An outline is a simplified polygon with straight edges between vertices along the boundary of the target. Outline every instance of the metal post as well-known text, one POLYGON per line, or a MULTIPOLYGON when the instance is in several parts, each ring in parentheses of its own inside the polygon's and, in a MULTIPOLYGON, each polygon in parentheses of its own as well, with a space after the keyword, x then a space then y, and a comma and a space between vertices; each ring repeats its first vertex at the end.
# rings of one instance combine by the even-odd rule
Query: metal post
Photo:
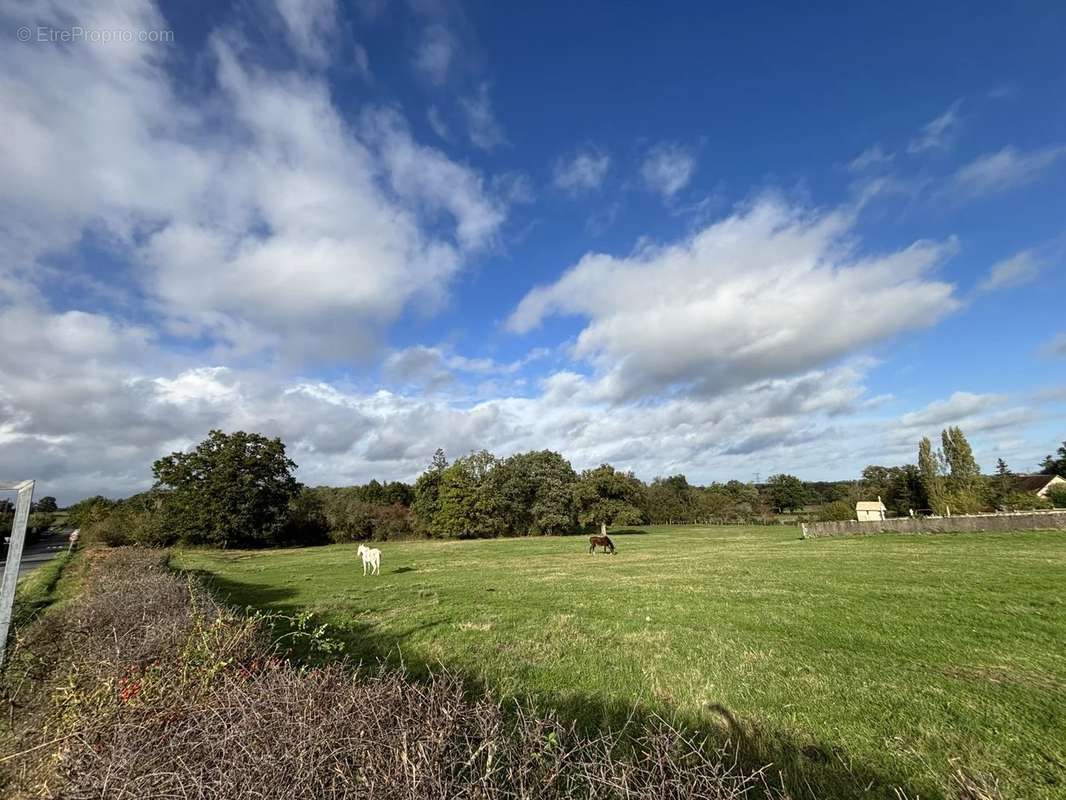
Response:
POLYGON ((0 483, 0 490, 17 492, 17 497, 14 520, 11 532, 2 586, 0 586, 0 666, 3 665, 11 619, 14 599, 29 513, 35 484, 33 480, 14 483, 0 483))

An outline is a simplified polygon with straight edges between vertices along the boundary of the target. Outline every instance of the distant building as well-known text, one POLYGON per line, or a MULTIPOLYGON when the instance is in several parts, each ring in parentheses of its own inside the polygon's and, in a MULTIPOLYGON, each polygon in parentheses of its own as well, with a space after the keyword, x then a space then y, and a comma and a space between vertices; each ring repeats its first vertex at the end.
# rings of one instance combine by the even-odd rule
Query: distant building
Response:
POLYGON ((856 503, 856 516, 858 521, 867 521, 874 520, 879 521, 885 519, 887 510, 880 497, 875 501, 860 501, 856 503))
POLYGON ((1021 475, 1015 476, 1013 485, 1015 490, 1022 493, 1033 493, 1042 498, 1046 498, 1048 493, 1053 487, 1060 486, 1066 487, 1066 480, 1056 475, 1036 474, 1034 475, 1021 475))

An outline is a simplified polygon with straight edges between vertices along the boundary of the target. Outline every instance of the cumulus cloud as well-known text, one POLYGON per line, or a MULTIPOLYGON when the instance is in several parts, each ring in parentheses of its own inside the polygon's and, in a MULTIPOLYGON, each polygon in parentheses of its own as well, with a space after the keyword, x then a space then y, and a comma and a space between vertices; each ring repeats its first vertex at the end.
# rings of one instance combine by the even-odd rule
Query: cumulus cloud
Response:
MULTIPOLYGON (((504 395, 476 402, 423 391, 368 391, 335 382, 286 378, 269 371, 196 365, 160 356, 140 330, 116 328, 105 320, 81 316, 66 320, 40 312, 34 319, 0 319, 4 333, 28 322, 64 333, 21 355, 21 361, 0 360, 0 472, 32 475, 41 481, 41 490, 67 501, 92 493, 123 495, 149 486, 151 461, 168 452, 193 446, 212 428, 255 430, 284 438, 306 484, 363 482, 371 477, 414 479, 438 446, 455 456, 483 446, 499 454, 549 447, 564 453, 580 470, 610 459, 647 477, 682 468, 696 479, 714 470, 746 470, 754 457, 790 463, 815 458, 814 450, 833 446, 828 421, 852 408, 863 392, 861 367, 815 372, 794 378, 765 381, 713 398, 672 398, 656 405, 636 404, 610 408, 597 396, 595 382, 575 373, 553 373, 529 396, 504 395), (63 370, 64 381, 53 380, 51 369, 63 370)), ((509 374, 518 364, 466 358, 439 348, 413 348, 390 359, 390 367, 421 380, 450 371, 509 374)))
POLYGON ((544 353, 533 351, 515 363, 469 358, 442 348, 415 347, 391 355, 385 367, 405 376, 395 390, 371 390, 337 381, 288 377, 268 369, 210 366, 166 353, 147 331, 92 314, 25 309, 0 312, 0 335, 13 346, 0 350, 0 473, 40 479, 40 491, 68 502, 96 492, 121 497, 151 484, 150 464, 161 455, 193 446, 213 428, 254 430, 284 439, 305 483, 341 485, 377 478, 414 480, 439 446, 453 457, 483 447, 501 455, 548 447, 563 453, 579 470, 610 461, 645 478, 682 471, 698 482, 786 470, 810 477, 843 477, 895 450, 909 459, 919 435, 947 424, 963 424, 968 433, 1022 429, 1033 417, 996 396, 959 394, 895 421, 868 417, 865 378, 874 363, 868 360, 750 383, 712 396, 665 395, 655 402, 618 403, 602 392, 601 380, 570 371, 551 373, 527 395, 504 394, 480 401, 425 390, 424 383, 450 373, 511 374, 544 353))
POLYGON ((546 357, 551 352, 544 348, 534 348, 521 358, 510 362, 500 362, 490 358, 473 358, 452 352, 446 348, 417 345, 390 353, 385 360, 382 373, 390 383, 407 388, 421 388, 432 391, 455 385, 459 374, 487 376, 495 375, 500 376, 514 375, 528 365, 546 357))
POLYGON ((554 182, 556 187, 573 194, 596 189, 601 186, 610 166, 610 158, 607 154, 594 150, 590 150, 577 153, 572 159, 561 159, 556 163, 554 171, 554 182))
POLYGON ((1038 258, 1030 251, 1023 251, 1007 259, 996 263, 990 270, 988 275, 978 288, 984 291, 989 291, 1017 286, 1033 281, 1039 276, 1042 266, 1038 258))
POLYGON ((950 142, 959 124, 959 109, 961 105, 961 100, 954 103, 942 114, 925 125, 918 136, 911 140, 908 146, 908 153, 917 154, 946 148, 950 142))
POLYGON ((934 401, 922 409, 903 415, 901 423, 908 428, 947 426, 958 425, 961 421, 972 418, 976 415, 1003 404, 1007 400, 1004 396, 996 394, 977 394, 966 392, 955 392, 945 400, 934 401))
POLYGON ((1023 153, 1013 146, 1007 146, 996 152, 983 155, 960 168, 950 179, 948 190, 962 197, 975 197, 1009 189, 1032 182, 1040 177, 1042 173, 1066 154, 1066 145, 1056 145, 1023 153))
POLYGON ((659 194, 666 200, 671 199, 689 183, 696 169, 696 159, 692 151, 678 144, 662 143, 651 148, 646 155, 641 167, 641 174, 648 189, 659 194))
POLYGON ((1040 421, 1041 416, 1033 406, 1014 402, 1010 396, 999 394, 958 391, 943 399, 934 401, 922 408, 902 415, 898 420, 885 426, 888 433, 883 442, 886 451, 896 450, 913 460, 920 439, 927 436, 938 444, 941 431, 948 426, 958 426, 967 434, 979 458, 984 457, 1000 448, 995 447, 995 439, 1001 439, 1005 432, 1015 437, 1029 426, 1040 421))
MULTIPOLYGON (((248 62, 238 35, 214 34, 211 52, 218 92, 191 105, 176 96, 161 47, 134 43, 92 47, 3 48, 0 57, 5 76, 0 88, 8 126, 0 168, 0 236, 6 255, 0 270, 31 280, 42 255, 71 248, 87 230, 101 230, 137 267, 134 274, 173 336, 207 339, 234 353, 279 352, 291 358, 345 358, 374 352, 381 329, 412 304, 432 309, 445 297, 450 280, 474 254, 491 245, 507 206, 475 171, 416 141, 397 113, 368 108, 356 128, 337 110, 324 79, 315 73, 267 71, 248 62)), ((167 25, 150 4, 123 2, 79 16, 87 27, 157 29, 167 25)), ((317 41, 329 4, 297 8, 281 4, 293 38, 306 45, 317 41)), ((60 3, 21 13, 17 20, 59 25, 67 13, 60 3)))
POLYGON ((766 197, 676 244, 642 247, 625 258, 590 252, 553 284, 534 289, 523 298, 506 323, 518 334, 531 330, 552 314, 575 315, 588 320, 573 348, 574 355, 596 367, 603 393, 614 398, 630 398, 678 388, 698 394, 711 394, 762 379, 813 369, 904 331, 927 326, 959 306, 951 285, 931 278, 931 270, 955 250, 953 242, 919 241, 902 250, 881 254, 859 255, 853 240, 854 216, 843 211, 820 213, 793 208, 772 197, 766 197))

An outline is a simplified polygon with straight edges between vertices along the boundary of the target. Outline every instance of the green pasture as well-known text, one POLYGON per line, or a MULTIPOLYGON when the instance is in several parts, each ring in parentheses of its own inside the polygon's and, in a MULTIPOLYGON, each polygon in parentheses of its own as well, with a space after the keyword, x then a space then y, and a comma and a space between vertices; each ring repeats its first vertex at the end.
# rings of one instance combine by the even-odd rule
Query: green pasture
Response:
POLYGON ((619 725, 653 712, 742 745, 744 758, 774 762, 799 797, 893 797, 897 785, 913 797, 955 797, 961 780, 998 787, 1006 798, 1066 797, 1066 535, 1049 533, 895 536, 802 540, 794 527, 684 527, 613 531, 618 555, 589 555, 581 537, 382 543, 382 575, 364 579, 355 545, 257 552, 192 550, 176 553, 174 564, 211 575, 217 593, 232 604, 283 612, 310 611, 324 619, 354 658, 401 660, 416 671, 442 663, 504 697, 521 697, 555 709, 584 725, 619 725))

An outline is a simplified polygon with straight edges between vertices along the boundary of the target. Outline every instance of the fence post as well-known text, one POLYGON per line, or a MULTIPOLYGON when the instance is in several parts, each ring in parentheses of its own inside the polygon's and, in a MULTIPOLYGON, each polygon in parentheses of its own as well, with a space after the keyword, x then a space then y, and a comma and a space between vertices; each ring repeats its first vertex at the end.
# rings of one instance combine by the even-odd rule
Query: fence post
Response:
POLYGON ((35 483, 32 479, 12 484, 0 483, 0 490, 17 491, 16 509, 7 554, 2 586, 0 586, 0 667, 4 661, 15 593, 28 519, 35 483))

